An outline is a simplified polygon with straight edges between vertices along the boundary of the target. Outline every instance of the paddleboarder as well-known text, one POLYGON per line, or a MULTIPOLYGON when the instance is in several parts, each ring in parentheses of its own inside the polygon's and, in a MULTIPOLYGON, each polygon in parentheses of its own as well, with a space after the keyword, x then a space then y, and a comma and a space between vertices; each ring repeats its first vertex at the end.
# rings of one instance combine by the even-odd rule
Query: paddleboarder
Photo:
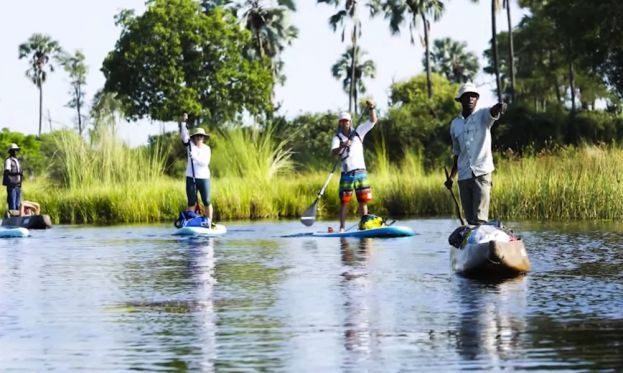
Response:
POLYGON ((9 212, 14 215, 19 215, 21 200, 22 169, 22 168, 16 154, 20 149, 18 145, 13 142, 8 149, 9 157, 5 159, 3 177, 3 185, 5 185, 7 190, 7 199, 9 212))
POLYGON ((358 211, 361 218, 368 213, 367 203, 372 200, 372 191, 368 178, 364 159, 363 140, 366 134, 373 128, 377 121, 374 102, 371 100, 366 100, 366 104, 370 119, 353 130, 352 119, 350 113, 346 112, 341 113, 339 118, 337 134, 332 139, 331 151, 333 155, 341 157, 342 163, 339 191, 339 197, 341 202, 340 213, 340 232, 344 232, 348 203, 350 202, 354 189, 359 206, 358 211))
POLYGON ((468 224, 477 225, 487 222, 490 202, 490 195, 492 184, 492 174, 494 166, 491 148, 491 135, 490 130, 493 125, 506 110, 506 104, 500 102, 489 108, 476 109, 479 93, 476 86, 469 81, 461 86, 455 100, 461 103, 462 111, 451 123, 450 133, 452 142, 453 158, 453 164, 452 169, 444 184, 450 191, 453 184, 453 177, 458 173, 459 192, 464 214, 468 224))
POLYGON ((192 128, 189 134, 187 126, 188 115, 184 113, 182 118, 181 131, 181 139, 183 144, 188 147, 188 159, 186 171, 186 181, 187 211, 195 211, 199 210, 197 198, 197 191, 201 195, 201 199, 204 206, 203 213, 209 220, 209 224, 212 224, 213 210, 210 198, 211 189, 210 180, 211 175, 209 166, 211 158, 211 148, 205 142, 209 136, 203 128, 199 127, 192 128))

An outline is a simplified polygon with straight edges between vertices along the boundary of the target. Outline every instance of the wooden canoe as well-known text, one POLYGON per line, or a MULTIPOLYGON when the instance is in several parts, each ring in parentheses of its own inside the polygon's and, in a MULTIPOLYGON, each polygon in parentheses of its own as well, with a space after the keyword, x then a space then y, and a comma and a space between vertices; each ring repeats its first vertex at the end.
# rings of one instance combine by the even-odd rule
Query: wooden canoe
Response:
POLYGON ((453 270, 459 274, 467 277, 484 278, 502 278, 513 277, 530 271, 531 265, 523 241, 520 239, 508 242, 492 241, 476 244, 467 244, 459 248, 452 247, 451 256, 451 265, 453 270))

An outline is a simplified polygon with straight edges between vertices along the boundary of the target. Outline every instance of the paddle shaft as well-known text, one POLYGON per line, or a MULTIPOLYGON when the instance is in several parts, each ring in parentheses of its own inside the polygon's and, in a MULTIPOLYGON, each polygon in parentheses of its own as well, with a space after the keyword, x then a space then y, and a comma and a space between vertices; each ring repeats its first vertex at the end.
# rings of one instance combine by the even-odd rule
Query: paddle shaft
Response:
POLYGON ((191 168, 194 193, 196 199, 196 203, 195 208, 201 212, 199 205, 199 199, 197 195, 198 190, 197 188, 195 175, 194 162, 193 157, 192 159, 191 142, 192 141, 189 137, 189 141, 187 145, 187 149, 190 165, 191 163, 191 168))
MULTIPOLYGON (((461 214, 460 209, 457 198, 456 197, 454 193, 452 188, 448 188, 452 196, 455 206, 461 225, 465 225, 464 221, 461 214)), ((449 174, 446 167, 444 167, 445 175, 446 173, 446 178, 449 179, 449 174)))

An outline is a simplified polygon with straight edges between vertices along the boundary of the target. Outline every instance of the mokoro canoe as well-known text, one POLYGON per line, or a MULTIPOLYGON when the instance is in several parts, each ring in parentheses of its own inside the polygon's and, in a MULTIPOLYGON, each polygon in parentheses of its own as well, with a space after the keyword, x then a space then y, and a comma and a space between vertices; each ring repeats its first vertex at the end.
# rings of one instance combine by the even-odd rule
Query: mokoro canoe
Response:
POLYGON ((49 215, 31 215, 28 216, 7 217, 3 219, 1 225, 7 227, 21 227, 29 229, 44 229, 51 228, 52 224, 49 215))
POLYGON ((494 240, 486 242, 474 244, 467 243, 459 248, 451 247, 451 265, 453 270, 459 274, 467 277, 484 278, 502 278, 513 277, 530 271, 531 265, 522 239, 512 240, 514 241, 503 242, 494 240))

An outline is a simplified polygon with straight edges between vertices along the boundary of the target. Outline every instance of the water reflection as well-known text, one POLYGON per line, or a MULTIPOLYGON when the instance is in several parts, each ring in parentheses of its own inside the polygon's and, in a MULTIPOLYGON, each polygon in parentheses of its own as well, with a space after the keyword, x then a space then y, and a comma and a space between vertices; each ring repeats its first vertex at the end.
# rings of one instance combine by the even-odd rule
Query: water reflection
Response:
POLYGON ((167 249, 154 252, 153 257, 127 261, 124 270, 118 276, 121 282, 121 287, 129 300, 122 305, 116 321, 121 326, 123 343, 129 349, 125 353, 135 357, 128 360, 129 369, 153 369, 157 367, 212 371, 215 363, 216 329, 214 307, 215 264, 213 239, 187 239, 179 241, 179 245, 168 245, 167 249), (135 358, 143 355, 143 359, 135 358))
POLYGON ((343 299, 342 304, 344 314, 343 323, 343 329, 344 347, 346 351, 345 356, 344 366, 350 368, 362 367, 369 360, 377 341, 371 330, 371 314, 374 310, 374 301, 372 285, 368 275, 367 263, 371 253, 372 241, 367 238, 351 241, 345 238, 340 239, 340 252, 342 264, 345 268, 345 272, 341 273, 342 279, 340 286, 343 299))
POLYGON ((463 278, 456 276, 455 289, 458 298, 459 312, 459 331, 457 341, 457 348, 460 355, 465 361, 470 362, 475 366, 498 370, 507 368, 506 363, 516 352, 520 344, 520 337, 526 328, 525 316, 527 300, 528 277, 522 277, 497 283, 484 282, 463 278))

